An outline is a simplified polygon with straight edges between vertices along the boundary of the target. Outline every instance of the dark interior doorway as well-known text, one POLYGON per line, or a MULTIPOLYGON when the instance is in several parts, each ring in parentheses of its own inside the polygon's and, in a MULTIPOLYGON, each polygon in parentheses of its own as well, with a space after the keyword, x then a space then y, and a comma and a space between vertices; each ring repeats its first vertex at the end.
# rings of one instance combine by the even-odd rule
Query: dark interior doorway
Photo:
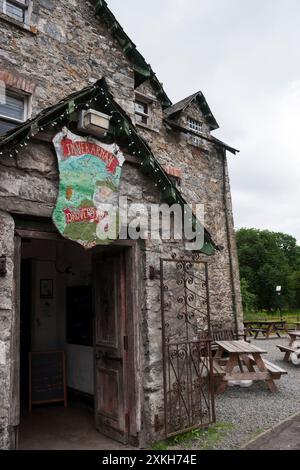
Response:
MULTIPOLYGON (((128 400, 126 375, 129 362, 128 335, 126 309, 132 313, 130 295, 126 294, 127 284, 132 282, 130 262, 131 256, 130 249, 123 247, 102 248, 94 253, 84 251, 81 247, 63 240, 43 239, 32 239, 22 238, 20 289, 20 386, 21 424, 19 430, 19 449, 64 449, 72 448, 72 439, 76 437, 78 448, 103 448, 104 442, 110 442, 104 435, 124 444, 128 444, 128 434, 134 428, 130 426, 130 418, 134 419, 134 411, 130 415, 128 410, 133 409, 128 400), (59 350, 64 350, 67 358, 67 375, 68 407, 64 410, 64 403, 35 404, 32 408, 32 413, 29 412, 29 353, 59 350), (84 446, 80 447, 81 433, 86 433, 84 446), (92 326, 96 318, 98 326, 97 336, 92 326), (58 443, 57 434, 65 436, 65 441, 58 443), (45 298, 44 283, 49 291, 45 298), (98 435, 99 445, 93 444, 98 435), (88 364, 89 374, 85 373, 88 364), (87 322, 88 316, 92 324, 87 322)), ((134 381, 130 380, 131 397, 133 397, 134 381)))

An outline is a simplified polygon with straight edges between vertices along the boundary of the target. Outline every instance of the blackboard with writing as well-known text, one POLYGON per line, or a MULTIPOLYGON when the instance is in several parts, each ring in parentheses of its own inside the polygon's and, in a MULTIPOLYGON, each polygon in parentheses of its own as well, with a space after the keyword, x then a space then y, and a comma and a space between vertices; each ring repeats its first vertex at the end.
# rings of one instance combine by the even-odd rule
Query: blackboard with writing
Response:
POLYGON ((29 409, 31 410, 33 404, 49 403, 56 402, 64 402, 65 407, 67 406, 66 389, 66 379, 65 356, 64 351, 48 351, 50 352, 30 353, 30 398, 29 409))

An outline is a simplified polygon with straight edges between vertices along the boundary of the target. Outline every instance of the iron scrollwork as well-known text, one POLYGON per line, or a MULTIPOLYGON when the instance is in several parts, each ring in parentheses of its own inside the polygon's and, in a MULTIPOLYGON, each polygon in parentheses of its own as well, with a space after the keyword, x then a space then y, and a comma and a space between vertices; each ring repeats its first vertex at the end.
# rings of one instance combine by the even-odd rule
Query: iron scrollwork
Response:
POLYGON ((171 436, 185 431, 185 430, 207 425, 215 420, 214 405, 211 346, 210 333, 210 318, 208 272, 207 264, 193 255, 192 259, 178 258, 173 254, 171 259, 161 259, 162 327, 163 341, 164 391, 165 431, 166 436, 171 436))

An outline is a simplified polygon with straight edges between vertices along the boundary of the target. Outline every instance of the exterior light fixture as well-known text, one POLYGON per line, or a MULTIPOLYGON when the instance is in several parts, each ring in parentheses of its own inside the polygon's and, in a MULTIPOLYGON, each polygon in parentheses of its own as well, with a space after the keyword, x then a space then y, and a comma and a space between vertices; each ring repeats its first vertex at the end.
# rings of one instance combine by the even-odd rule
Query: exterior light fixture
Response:
POLYGON ((277 311, 279 308, 280 313, 281 321, 283 321, 283 314, 280 304, 280 299, 279 301, 282 291, 282 286, 278 285, 277 287, 276 285, 277 301, 277 311))
POLYGON ((86 110, 82 110, 79 115, 78 129, 83 132, 98 137, 105 137, 109 129, 111 116, 105 114, 100 112, 93 109, 86 110))

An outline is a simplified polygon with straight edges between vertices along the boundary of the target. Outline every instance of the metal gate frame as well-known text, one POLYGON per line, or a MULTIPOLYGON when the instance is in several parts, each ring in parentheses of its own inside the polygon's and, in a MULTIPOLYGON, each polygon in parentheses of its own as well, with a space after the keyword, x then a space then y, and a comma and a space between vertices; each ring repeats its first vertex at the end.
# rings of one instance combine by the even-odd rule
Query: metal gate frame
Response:
POLYGON ((207 262, 199 260, 197 254, 193 254, 192 259, 178 258, 173 254, 171 259, 161 258, 160 263, 162 332, 163 366, 164 394, 164 425, 166 438, 196 429, 206 427, 215 422, 215 410, 213 364, 211 346, 209 287, 208 266, 207 262), (182 310, 178 312, 173 321, 181 323, 182 329, 176 331, 176 342, 168 332, 170 326, 166 318, 166 312, 170 312, 172 305, 166 301, 166 294, 169 290, 164 275, 166 266, 171 266, 173 262, 178 276, 176 282, 177 289, 182 288, 182 294, 176 297, 176 305, 182 305, 182 310), (191 269, 195 267, 202 268, 204 275, 203 281, 192 273, 191 269), (195 285, 195 279, 199 281, 204 291, 200 293, 192 290, 191 286, 195 285), (202 311, 190 304, 197 298, 203 307, 202 311), (203 328, 199 328, 197 319, 203 318, 203 311, 207 322, 202 324, 203 328), (191 338, 191 328, 197 331, 196 337, 191 338))

